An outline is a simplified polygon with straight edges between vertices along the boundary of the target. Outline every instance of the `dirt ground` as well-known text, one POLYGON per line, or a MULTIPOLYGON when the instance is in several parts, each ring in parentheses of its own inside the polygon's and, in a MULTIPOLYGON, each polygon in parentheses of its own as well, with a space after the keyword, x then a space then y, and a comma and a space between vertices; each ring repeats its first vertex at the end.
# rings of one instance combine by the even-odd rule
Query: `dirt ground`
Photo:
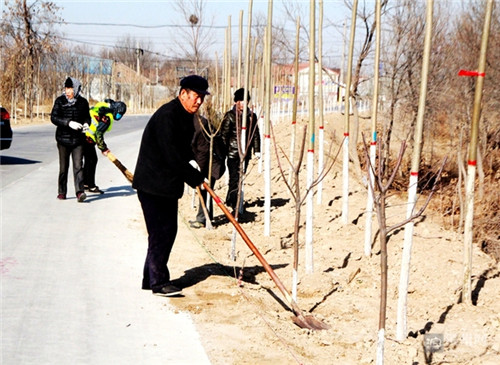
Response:
MULTIPOLYGON (((374 238, 373 255, 367 258, 363 253, 366 197, 366 190, 354 177, 350 179, 349 222, 346 226, 341 220, 342 202, 341 159, 323 181, 323 202, 314 206, 314 274, 305 274, 305 206, 303 212, 300 235, 298 307, 331 326, 329 330, 317 331, 302 329, 295 325, 287 301, 239 235, 235 244, 236 260, 230 258, 233 228, 219 209, 215 208, 214 229, 191 229, 187 222, 196 216, 191 192, 187 191, 180 203, 180 230, 169 264, 175 283, 183 287, 184 297, 167 299, 166 304, 190 313, 198 329, 211 362, 218 364, 375 364, 378 326, 380 283, 380 260, 378 238, 374 238)), ((462 236, 442 228, 442 217, 428 209, 423 220, 415 225, 408 299, 408 338, 402 342, 396 341, 396 316, 400 267, 404 230, 397 231, 389 240, 388 296, 385 353, 385 364, 500 364, 500 266, 475 245, 473 253, 473 304, 458 303, 463 272, 463 249, 462 236), (443 339, 442 351, 431 354, 424 350, 424 334, 436 334, 443 339)), ((245 183, 246 212, 240 219, 241 226, 287 288, 291 290, 293 257, 292 240, 295 207, 275 164, 272 170, 272 190, 270 236, 264 236, 264 175, 259 172, 259 161, 252 160, 245 183)), ((405 214, 405 195, 389 198, 388 223, 400 221, 405 214)), ((288 152, 291 130, 285 122, 274 129, 282 148, 288 152)), ((221 198, 225 198, 226 181, 223 176, 214 189, 221 198)), ((143 226, 142 217, 137 217, 137 227, 143 226)), ((325 129, 332 130, 334 124, 330 122, 325 129)), ((378 230, 374 219, 374 233, 378 230)))
MULTIPOLYGON (((219 208, 215 207, 215 226, 213 230, 189 228, 187 222, 195 217, 192 195, 188 193, 180 202, 180 224, 185 225, 170 260, 178 275, 177 283, 184 288, 185 298, 170 299, 175 308, 191 313, 204 341, 204 345, 213 364, 375 364, 378 326, 380 282, 380 260, 378 238, 374 238, 373 255, 367 258, 363 252, 366 198, 366 190, 352 177, 349 200, 349 225, 341 223, 342 193, 341 160, 323 182, 323 202, 314 206, 314 274, 305 274, 305 223, 301 226, 299 264, 298 306, 331 326, 329 330, 313 331, 295 326, 286 299, 239 235, 236 241, 236 261, 230 258, 233 228, 219 208), (242 279, 237 279, 242 267, 242 279)), ((462 236, 442 228, 442 217, 428 210, 423 221, 415 225, 408 299, 408 338, 401 343, 396 340, 396 317, 401 256, 404 234, 403 228, 391 236, 389 243, 389 266, 385 364, 500 364, 500 267, 475 245, 473 261, 473 304, 458 303, 463 272, 463 249, 462 236), (436 334, 443 339, 442 351, 433 353, 424 350, 424 334, 436 334)), ((272 169, 271 236, 264 236, 264 175, 259 172, 258 162, 254 159, 245 182, 246 213, 240 218, 241 226, 284 284, 290 291, 292 280, 294 203, 279 175, 277 167, 272 169)), ((404 197, 389 198, 388 223, 400 221, 405 214, 404 197)), ((275 129, 284 150, 289 149, 290 129, 284 124, 275 129)), ((226 191, 226 182, 223 177, 214 190, 224 200, 226 191)), ((302 221, 306 222, 304 206, 302 221)), ((374 220, 374 233, 378 229, 374 220)))

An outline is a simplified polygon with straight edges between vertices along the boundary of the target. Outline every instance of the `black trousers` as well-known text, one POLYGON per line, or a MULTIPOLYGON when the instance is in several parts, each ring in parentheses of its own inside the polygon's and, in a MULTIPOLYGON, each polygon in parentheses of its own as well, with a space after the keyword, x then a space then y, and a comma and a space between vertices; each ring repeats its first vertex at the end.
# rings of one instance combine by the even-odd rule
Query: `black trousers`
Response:
POLYGON ((84 184, 90 188, 92 188, 96 186, 95 180, 95 176, 98 159, 96 151, 96 148, 94 143, 85 142, 83 146, 84 154, 84 165, 83 170, 84 180, 84 184))
POLYGON ((76 194, 83 191, 83 149, 82 145, 70 147, 57 143, 59 154, 59 164, 58 187, 58 194, 67 194, 67 186, 69 166, 71 156, 73 168, 74 186, 76 194))
MULTIPOLYGON (((234 210, 235 210, 237 204, 238 188, 240 176, 240 158, 227 158, 227 165, 229 173, 229 180, 227 193, 226 200, 226 205, 234 210)), ((244 173, 248 166, 249 162, 249 158, 246 158, 244 165, 244 173)), ((240 211, 242 206, 240 203, 240 211)))
POLYGON ((178 199, 167 198, 146 193, 142 191, 137 192, 143 212, 148 233, 148 247, 143 274, 142 289, 159 289, 165 285, 170 281, 170 274, 167 266, 169 258, 176 236, 178 228, 177 214, 178 212, 178 199))
POLYGON ((226 198, 226 205, 234 210, 236 208, 238 191, 238 187, 240 172, 240 158, 227 158, 227 164, 229 175, 229 180, 227 193, 226 198))
MULTIPOLYGON (((207 192, 205 189, 201 189, 201 193, 202 197, 207 209, 210 220, 214 219, 213 218, 213 200, 211 199, 210 198, 207 204, 207 192)), ((199 202, 198 210, 196 218, 196 222, 197 221, 201 223, 206 224, 206 220, 204 211, 201 202, 199 202)), ((210 183, 210 188, 214 189, 213 188, 215 184, 216 180, 212 177, 210 183)))

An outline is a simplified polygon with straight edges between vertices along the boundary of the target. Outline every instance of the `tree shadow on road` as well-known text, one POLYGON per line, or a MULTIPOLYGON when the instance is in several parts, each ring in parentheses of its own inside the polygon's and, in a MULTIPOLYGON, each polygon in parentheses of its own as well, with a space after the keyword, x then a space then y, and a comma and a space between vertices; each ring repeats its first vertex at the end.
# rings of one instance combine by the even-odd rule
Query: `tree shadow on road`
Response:
POLYGON ((41 163, 41 161, 35 160, 31 160, 17 157, 7 156, 0 155, 0 165, 25 165, 32 164, 41 163))

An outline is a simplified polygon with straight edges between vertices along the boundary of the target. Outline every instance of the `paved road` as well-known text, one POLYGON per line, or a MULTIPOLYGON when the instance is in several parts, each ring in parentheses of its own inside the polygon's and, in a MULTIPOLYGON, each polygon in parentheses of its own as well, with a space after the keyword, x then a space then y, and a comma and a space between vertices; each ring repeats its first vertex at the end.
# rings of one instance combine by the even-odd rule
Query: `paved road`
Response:
MULTIPOLYGON (((209 360, 188 314, 173 312, 168 299, 154 296, 149 292, 140 290, 141 274, 147 241, 139 203, 134 191, 116 167, 100 155, 96 180, 106 194, 90 196, 84 203, 76 203, 70 177, 67 201, 56 200, 58 164, 53 125, 16 128, 12 149, 2 151, 1 180, 1 256, 0 260, 2 301, 1 306, 1 364, 208 364, 209 360)), ((129 117, 130 131, 117 124, 114 130, 106 135, 108 146, 132 172, 136 161, 141 132, 147 117, 129 117)), ((127 118, 123 118, 123 125, 127 125, 127 118)))

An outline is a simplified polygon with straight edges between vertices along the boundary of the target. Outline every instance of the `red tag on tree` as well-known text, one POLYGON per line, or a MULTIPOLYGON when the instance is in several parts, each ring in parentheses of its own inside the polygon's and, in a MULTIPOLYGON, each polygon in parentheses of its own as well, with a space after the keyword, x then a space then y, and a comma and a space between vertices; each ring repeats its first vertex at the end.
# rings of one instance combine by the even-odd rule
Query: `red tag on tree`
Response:
POLYGON ((478 71, 460 70, 458 74, 458 76, 478 77, 484 77, 485 75, 485 73, 479 73, 478 71))

